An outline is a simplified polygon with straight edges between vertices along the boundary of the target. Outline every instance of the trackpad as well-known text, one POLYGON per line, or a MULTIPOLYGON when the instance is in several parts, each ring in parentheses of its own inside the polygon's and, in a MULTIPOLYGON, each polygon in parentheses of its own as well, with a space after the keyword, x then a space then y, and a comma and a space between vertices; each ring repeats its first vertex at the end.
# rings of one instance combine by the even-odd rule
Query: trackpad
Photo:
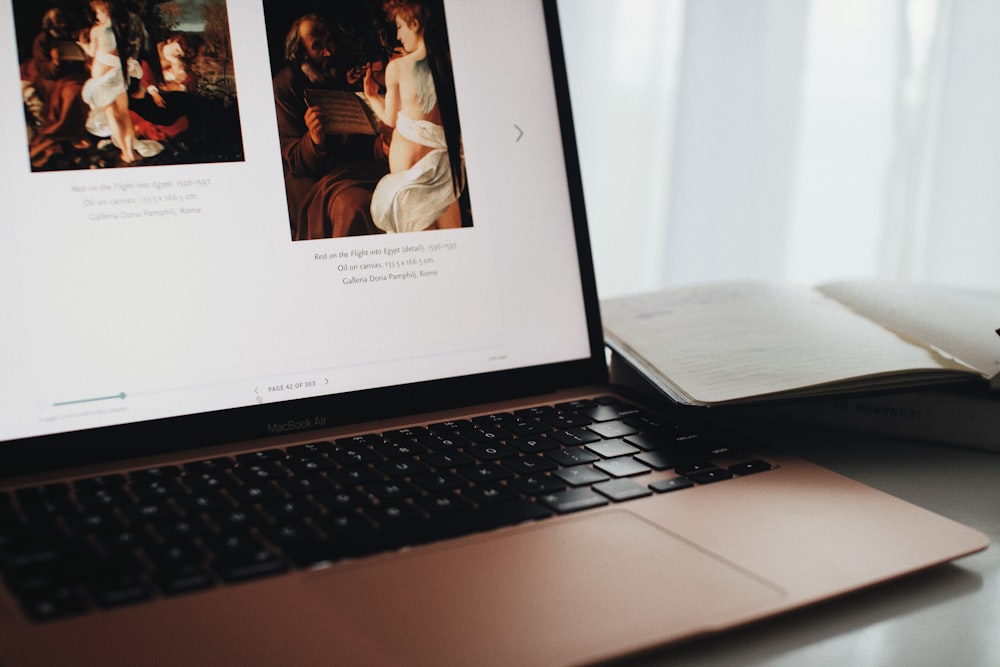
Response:
POLYGON ((458 664, 545 664, 585 661, 710 630, 783 595, 779 588, 706 552, 629 511, 617 510, 560 521, 548 521, 501 533, 399 553, 373 562, 346 563, 315 574, 310 586, 357 623, 358 631, 375 640, 401 663, 458 664))

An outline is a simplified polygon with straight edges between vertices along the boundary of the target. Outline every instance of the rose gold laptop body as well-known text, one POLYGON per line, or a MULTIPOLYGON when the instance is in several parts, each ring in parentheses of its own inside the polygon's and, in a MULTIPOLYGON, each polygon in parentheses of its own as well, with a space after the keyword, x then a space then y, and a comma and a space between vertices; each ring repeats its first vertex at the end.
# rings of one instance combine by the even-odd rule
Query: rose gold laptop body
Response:
MULTIPOLYGON (((769 472, 371 557, 345 561, 257 581, 41 624, 27 622, 7 593, 0 594, 0 655, 4 664, 183 665, 360 665, 547 665, 597 662, 725 630, 915 572, 985 548, 988 540, 976 531, 800 459, 767 452, 776 469, 769 472)), ((483 413, 525 406, 520 402, 482 406, 483 413)), ((363 433, 413 422, 398 421, 365 425, 363 433)), ((456 415, 450 412, 427 415, 429 422, 456 415)), ((303 441, 285 438, 260 445, 282 445, 303 441)), ((312 434, 310 439, 351 433, 343 431, 312 434)), ((564 392, 545 401, 582 396, 564 392)), ((241 451, 217 448, 203 454, 241 451)), ((87 473, 121 468, 88 468, 87 473)))

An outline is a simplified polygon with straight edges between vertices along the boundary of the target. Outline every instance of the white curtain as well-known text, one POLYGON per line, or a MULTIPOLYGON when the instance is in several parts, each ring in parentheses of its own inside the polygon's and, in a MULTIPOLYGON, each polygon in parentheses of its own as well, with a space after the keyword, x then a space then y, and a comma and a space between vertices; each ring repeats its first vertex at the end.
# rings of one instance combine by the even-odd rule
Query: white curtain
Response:
POLYGON ((842 278, 878 278, 1000 288, 1000 1, 985 0, 561 0, 560 9, 600 293, 602 297, 700 281, 753 278, 813 283, 842 278))

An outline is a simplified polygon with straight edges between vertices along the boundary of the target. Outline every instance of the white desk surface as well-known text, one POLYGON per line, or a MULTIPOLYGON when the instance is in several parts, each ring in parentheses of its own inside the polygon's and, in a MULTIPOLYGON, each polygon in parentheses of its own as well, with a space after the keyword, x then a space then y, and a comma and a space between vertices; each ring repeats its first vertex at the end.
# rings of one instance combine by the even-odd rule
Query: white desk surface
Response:
POLYGON ((765 665, 769 667, 960 666, 1000 665, 1000 454, 860 435, 784 428, 769 440, 781 448, 853 478, 978 529, 990 536, 993 543, 986 551, 916 575, 758 624, 622 662, 631 666, 765 665))

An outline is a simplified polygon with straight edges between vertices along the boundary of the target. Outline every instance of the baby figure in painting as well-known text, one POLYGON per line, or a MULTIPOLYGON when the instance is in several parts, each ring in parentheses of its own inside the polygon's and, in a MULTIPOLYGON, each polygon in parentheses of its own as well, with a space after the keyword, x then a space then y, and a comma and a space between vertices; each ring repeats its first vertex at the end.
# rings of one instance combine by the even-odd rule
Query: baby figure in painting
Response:
POLYGON ((127 76, 112 23, 112 6, 108 0, 91 0, 90 7, 95 19, 87 40, 80 45, 91 59, 91 77, 84 85, 81 96, 91 109, 86 125, 87 130, 95 136, 110 137, 121 153, 122 162, 133 163, 139 156, 148 157, 155 155, 164 147, 157 142, 137 139, 134 127, 128 112, 128 99, 126 91, 127 76))
POLYGON ((448 152, 448 147, 423 33, 429 17, 422 3, 403 0, 392 0, 386 3, 386 16, 395 23, 403 54, 390 60, 385 70, 386 95, 382 97, 369 69, 364 82, 364 97, 383 123, 394 129, 388 153, 389 173, 379 181, 373 194, 371 210, 374 223, 386 232, 402 232, 461 226, 461 219, 448 152))

